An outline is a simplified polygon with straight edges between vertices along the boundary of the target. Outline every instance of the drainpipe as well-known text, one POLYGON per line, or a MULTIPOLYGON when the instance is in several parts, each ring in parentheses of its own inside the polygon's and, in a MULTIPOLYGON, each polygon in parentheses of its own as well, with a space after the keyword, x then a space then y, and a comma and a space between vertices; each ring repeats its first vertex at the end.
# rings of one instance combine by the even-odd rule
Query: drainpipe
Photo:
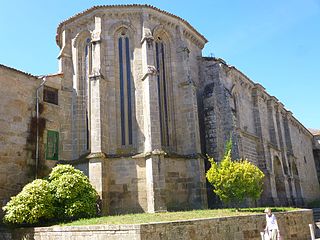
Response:
POLYGON ((35 179, 39 178, 38 177, 38 172, 39 154, 39 91, 45 83, 46 81, 46 76, 40 76, 39 79, 43 79, 42 80, 41 84, 37 87, 36 92, 36 153, 35 172, 35 179))

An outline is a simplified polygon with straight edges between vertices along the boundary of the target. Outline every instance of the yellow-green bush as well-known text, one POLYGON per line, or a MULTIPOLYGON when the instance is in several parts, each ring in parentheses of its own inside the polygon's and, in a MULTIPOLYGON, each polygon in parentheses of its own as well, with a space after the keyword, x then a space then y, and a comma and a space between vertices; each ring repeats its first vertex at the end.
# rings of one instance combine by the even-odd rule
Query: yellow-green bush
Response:
POLYGON ((97 203, 98 195, 96 191, 92 186, 89 181, 88 177, 84 175, 81 171, 74 168, 70 165, 57 165, 50 174, 48 179, 50 183, 50 189, 54 196, 54 205, 58 216, 63 219, 71 219, 89 217, 94 217, 97 213, 97 203))
POLYGON ((224 157, 220 163, 216 163, 213 158, 208 158, 211 164, 211 168, 207 171, 206 176, 209 182, 213 185, 214 189, 213 191, 217 194, 221 201, 225 203, 232 203, 237 205, 243 202, 246 198, 250 198, 254 200, 259 199, 262 192, 264 173, 257 167, 251 163, 246 160, 242 160, 232 161, 231 156, 231 149, 228 149, 225 154, 224 157))
POLYGON ((14 224, 34 224, 39 222, 42 220, 48 220, 53 221, 74 219, 92 217, 97 214, 97 205, 98 195, 96 191, 90 183, 88 177, 84 175, 81 171, 76 169, 70 165, 57 165, 52 171, 46 180, 37 179, 31 183, 27 184, 19 194, 11 199, 3 208, 5 213, 4 222, 14 224))
POLYGON ((38 222, 41 220, 49 219, 54 216, 53 195, 50 190, 49 186, 49 182, 45 180, 37 179, 30 183, 25 186, 19 194, 11 198, 11 200, 2 208, 5 212, 4 221, 5 223, 20 224, 26 223, 33 224, 38 222))

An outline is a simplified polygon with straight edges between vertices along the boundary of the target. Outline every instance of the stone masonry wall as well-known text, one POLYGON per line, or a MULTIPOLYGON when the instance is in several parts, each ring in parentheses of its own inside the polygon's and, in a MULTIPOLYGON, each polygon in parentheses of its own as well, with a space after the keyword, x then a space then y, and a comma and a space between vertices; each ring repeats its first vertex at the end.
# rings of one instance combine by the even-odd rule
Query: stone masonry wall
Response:
POLYGON ((205 137, 203 143, 205 146, 205 153, 213 157, 218 161, 222 158, 225 148, 226 141, 232 136, 233 142, 234 143, 233 154, 236 159, 239 156, 237 143, 238 143, 235 129, 237 125, 233 110, 235 106, 230 103, 230 91, 227 90, 220 80, 221 76, 220 75, 219 67, 217 67, 218 63, 208 62, 207 63, 205 58, 202 65, 202 84, 198 91, 200 108, 203 112, 201 117, 204 124, 202 124, 202 133, 205 137))
MULTIPOLYGON (((128 158, 109 158, 104 161, 109 163, 105 170, 105 177, 108 178, 108 187, 104 190, 108 192, 108 201, 109 214, 113 215, 117 214, 147 212, 147 207, 146 160, 143 158, 128 158)), ((203 159, 193 158, 166 157, 161 160, 163 164, 157 167, 163 168, 164 173, 163 180, 164 188, 162 196, 168 211, 178 210, 195 209, 200 209, 205 208, 207 204, 207 200, 205 196, 205 187, 203 165, 203 159)))
POLYGON ((17 194, 25 184, 34 178, 34 168, 35 164, 34 159, 34 148, 27 142, 27 138, 30 137, 30 130, 31 120, 35 113, 35 89, 39 82, 37 78, 13 69, 0 65, 0 94, 1 98, 0 111, 0 169, 0 219, 2 212, 2 207, 9 199, 13 195, 17 194))
MULTIPOLYGON (((166 189, 165 184, 164 161, 158 159, 166 155, 192 155, 197 156, 200 152, 198 109, 196 94, 199 69, 197 62, 206 39, 182 19, 147 5, 127 5, 123 6, 104 6, 94 7, 72 17, 60 24, 57 30, 57 43, 61 49, 59 58, 61 75, 63 72, 62 86, 72 91, 72 98, 69 97, 62 108, 63 118, 61 126, 63 147, 61 155, 70 161, 89 157, 89 176, 101 196, 103 204, 108 205, 111 214, 123 212, 162 211, 167 208, 163 205, 166 189), (163 54, 164 64, 155 61, 163 54), (165 46, 162 54, 156 46, 165 46), (126 44, 120 44, 126 38, 126 44)), ((193 167, 181 167, 189 172, 179 172, 180 182, 193 175, 193 167)), ((203 178, 194 181, 197 189, 200 182, 204 181, 204 169, 199 167, 197 175, 203 178)), ((205 192, 195 192, 196 199, 202 193, 201 199, 205 198, 205 192)))
POLYGON ((315 135, 314 134, 313 143, 313 152, 316 166, 318 178, 318 182, 320 178, 320 133, 319 133, 315 135))
POLYGON ((197 159, 191 158, 187 159, 183 158, 177 158, 169 157, 165 158, 166 164, 165 185, 166 183, 166 197, 167 207, 168 211, 175 211, 191 209, 202 209, 207 207, 207 201, 205 191, 205 181, 203 161, 201 158, 197 159))
POLYGON ((110 183, 109 187, 110 207, 110 214, 130 213, 135 212, 146 212, 147 210, 146 178, 146 164, 144 159, 118 158, 108 159, 109 163, 109 173, 106 174, 110 177, 109 181, 110 183))
POLYGON ((201 62, 200 87, 198 98, 202 101, 199 109, 203 114, 201 126, 202 134, 202 141, 205 145, 202 151, 219 159, 223 155, 225 138, 232 132, 235 148, 241 158, 245 158, 260 168, 266 175, 263 193, 260 204, 290 205, 294 204, 299 205, 315 200, 320 197, 320 192, 312 151, 312 135, 298 120, 293 117, 291 112, 287 111, 278 99, 269 95, 261 85, 252 81, 235 67, 227 65, 223 60, 212 58, 203 58, 201 62))
MULTIPOLYGON (((78 240, 94 240, 99 239, 122 240, 126 239, 139 240, 182 240, 187 239, 194 240, 211 239, 228 240, 232 239, 243 240, 261 240, 260 232, 265 228, 265 214, 259 214, 257 215, 230 217, 202 219, 170 222, 127 225, 104 225, 86 226, 64 227, 50 227, 38 228, 20 229, 14 230, 12 234, 0 230, 0 236, 6 234, 8 240, 14 239, 19 240, 25 239, 34 240, 46 239, 47 240, 59 240, 63 239, 78 240)), ((300 210, 284 213, 275 213, 283 239, 290 240, 307 240, 311 238, 308 224, 313 224, 312 210, 300 210)))
POLYGON ((295 121, 292 118, 289 124, 291 137, 292 137, 292 146, 293 154, 296 158, 295 161, 300 180, 302 194, 306 202, 311 202, 318 199, 320 194, 319 183, 317 177, 317 173, 312 148, 312 140, 311 134, 306 132, 306 130, 297 125, 295 121))

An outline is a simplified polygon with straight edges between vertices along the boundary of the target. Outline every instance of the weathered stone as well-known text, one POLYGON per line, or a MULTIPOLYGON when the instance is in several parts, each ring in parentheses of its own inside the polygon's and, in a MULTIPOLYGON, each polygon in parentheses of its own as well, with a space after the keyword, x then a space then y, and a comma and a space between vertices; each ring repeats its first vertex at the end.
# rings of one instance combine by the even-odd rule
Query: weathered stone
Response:
POLYGON ((87 174, 100 195, 104 215, 129 212, 178 210, 207 207, 205 171, 210 165, 203 156, 210 154, 218 161, 223 155, 226 140, 232 137, 234 146, 232 154, 235 158, 244 157, 261 168, 266 175, 264 194, 259 204, 303 204, 319 198, 320 192, 312 152, 312 136, 275 97, 269 96, 261 85, 254 83, 236 68, 228 66, 222 59, 202 58, 202 49, 207 40, 188 23, 178 17, 148 5, 97 6, 74 16, 60 24, 57 31, 57 42, 61 50, 59 56, 59 73, 47 76, 43 86, 40 78, 0 65, 0 165, 0 201, 5 202, 33 178, 44 176, 58 162, 48 159, 48 133, 53 130, 59 134, 58 151, 54 157, 64 163, 71 163, 87 174), (53 91, 56 102, 48 101, 44 89, 53 91), (36 118, 36 89, 39 93, 39 119, 36 118), (38 124, 39 130, 39 152, 36 151, 36 130, 38 124))
MULTIPOLYGON (((91 226, 55 227, 51 227, 16 229, 11 231, 4 229, 0 229, 0 236, 5 236, 7 240, 14 239, 16 240, 29 239, 39 240, 44 239, 48 240, 73 239, 81 240, 94 239, 108 239, 155 240, 168 239, 172 240, 185 239, 193 240, 212 239, 227 240, 231 239, 244 240, 261 240, 260 234, 265 227, 265 214, 257 214, 259 215, 201 219, 177 221, 127 225, 95 225, 91 226)), ((309 224, 313 224, 312 210, 302 210, 298 211, 283 213, 275 213, 277 218, 282 237, 287 240, 296 240, 294 239, 304 240, 311 239, 309 228, 309 224)))

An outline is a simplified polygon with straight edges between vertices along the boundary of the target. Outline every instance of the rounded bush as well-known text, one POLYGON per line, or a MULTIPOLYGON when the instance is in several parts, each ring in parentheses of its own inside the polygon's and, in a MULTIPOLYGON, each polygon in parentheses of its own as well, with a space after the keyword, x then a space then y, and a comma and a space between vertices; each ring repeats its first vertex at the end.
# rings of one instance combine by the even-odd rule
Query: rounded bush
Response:
POLYGON ((39 222, 42 220, 66 220, 92 217, 97 215, 97 205, 98 195, 96 191, 90 183, 88 177, 84 175, 81 171, 76 169, 70 165, 57 165, 52 171, 47 180, 42 180, 38 179, 26 185, 20 193, 9 201, 3 208, 5 212, 4 222, 14 224, 34 224, 39 222))
POLYGON ((6 223, 19 224, 27 223, 28 224, 33 224, 39 222, 42 218, 43 220, 52 218, 54 215, 53 199, 53 195, 50 190, 49 182, 45 180, 37 179, 30 183, 25 186, 19 194, 11 198, 11 200, 2 208, 5 212, 4 220, 6 223))
POLYGON ((59 218, 66 219, 73 219, 91 217, 95 216, 97 213, 97 205, 98 195, 96 191, 92 186, 89 181, 88 177, 81 171, 76 169, 70 165, 57 165, 50 174, 48 179, 50 183, 50 189, 54 196, 54 205, 56 213, 59 218))

